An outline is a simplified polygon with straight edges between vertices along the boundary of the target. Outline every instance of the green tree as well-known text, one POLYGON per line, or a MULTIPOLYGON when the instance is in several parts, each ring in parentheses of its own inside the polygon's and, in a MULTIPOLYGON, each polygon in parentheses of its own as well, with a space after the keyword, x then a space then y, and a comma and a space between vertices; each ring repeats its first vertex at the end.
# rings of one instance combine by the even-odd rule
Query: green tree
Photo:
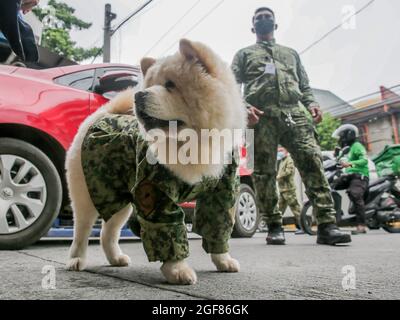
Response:
POLYGON ((323 121, 319 124, 317 125, 317 129, 319 136, 321 148, 324 151, 329 151, 334 150, 335 146, 337 146, 337 140, 333 138, 332 137, 333 132, 341 125, 341 121, 338 119, 334 118, 331 114, 327 113, 328 114, 324 114, 324 116, 323 121))
POLYGON ((47 7, 43 8, 38 6, 33 9, 33 12, 44 25, 42 36, 41 45, 58 54, 74 61, 79 62, 101 54, 102 49, 97 47, 86 49, 76 46, 76 42, 71 39, 70 34, 71 29, 82 30, 89 29, 93 25, 78 18, 74 15, 75 9, 62 2, 58 2, 55 0, 49 0, 47 7))

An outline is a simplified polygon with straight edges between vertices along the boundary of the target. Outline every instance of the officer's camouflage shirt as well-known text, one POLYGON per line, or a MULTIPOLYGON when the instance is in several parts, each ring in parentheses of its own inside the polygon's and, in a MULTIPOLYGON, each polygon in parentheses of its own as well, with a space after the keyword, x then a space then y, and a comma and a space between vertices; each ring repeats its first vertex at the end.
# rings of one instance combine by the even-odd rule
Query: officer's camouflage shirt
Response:
POLYGON ((238 52, 235 56, 232 65, 232 69, 235 75, 237 82, 244 85, 244 97, 246 102, 251 105, 262 109, 271 105, 283 106, 288 105, 295 105, 300 102, 308 109, 315 101, 309 82, 308 78, 299 56, 295 50, 276 44, 275 41, 263 41, 243 49, 238 52), (275 74, 266 72, 266 63, 274 63, 276 71, 275 74))
POLYGON ((213 208, 197 208, 201 210, 214 210, 219 213, 226 211, 233 207, 238 186, 238 180, 236 174, 236 164, 228 165, 221 179, 205 179, 201 182, 192 186, 185 183, 160 164, 150 165, 146 158, 148 144, 139 133, 138 123, 135 117, 131 115, 106 115, 91 126, 84 140, 82 147, 82 164, 85 177, 92 200, 101 217, 107 221, 111 216, 131 203, 135 206, 138 215, 144 219, 157 223, 175 223, 183 220, 184 215, 183 211, 178 205, 179 203, 193 200, 207 192, 218 194, 218 201, 213 203, 213 208))

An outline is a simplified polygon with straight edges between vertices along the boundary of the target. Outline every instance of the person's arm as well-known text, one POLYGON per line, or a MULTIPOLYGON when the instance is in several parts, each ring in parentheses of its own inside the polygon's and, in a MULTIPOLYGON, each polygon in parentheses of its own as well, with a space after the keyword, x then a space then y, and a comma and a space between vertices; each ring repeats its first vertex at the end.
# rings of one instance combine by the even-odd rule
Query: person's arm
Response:
POLYGON ((309 79, 304 67, 301 61, 300 57, 296 51, 295 55, 297 62, 297 71, 299 79, 299 88, 303 95, 301 99, 302 104, 306 107, 313 117, 315 122, 318 123, 322 121, 322 113, 319 105, 315 98, 309 83, 309 79))
POLYGON ((368 165, 368 161, 366 151, 364 147, 360 144, 358 144, 355 146, 355 150, 353 151, 357 158, 357 160, 349 161, 352 167, 362 167, 368 165))
MULTIPOLYGON (((244 60, 243 53, 239 51, 235 56, 232 63, 231 68, 238 84, 241 91, 242 87, 243 82, 244 84, 245 78, 245 65, 244 60)), ((259 117, 263 115, 265 113, 256 107, 251 105, 248 103, 243 99, 245 107, 246 107, 248 115, 248 125, 252 126, 258 123, 259 121, 259 117)))
POLYGON ((234 57, 233 61, 231 65, 231 68, 234 75, 238 84, 241 86, 244 82, 243 61, 243 54, 239 51, 234 57))

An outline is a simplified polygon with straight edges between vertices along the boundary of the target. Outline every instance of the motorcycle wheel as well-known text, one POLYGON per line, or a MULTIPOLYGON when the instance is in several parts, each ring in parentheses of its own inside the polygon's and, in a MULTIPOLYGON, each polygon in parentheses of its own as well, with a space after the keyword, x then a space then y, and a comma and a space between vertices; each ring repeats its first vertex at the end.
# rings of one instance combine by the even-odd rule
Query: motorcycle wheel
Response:
POLYGON ((305 233, 314 236, 317 234, 317 225, 316 218, 313 212, 313 208, 310 201, 307 201, 302 208, 300 220, 301 227, 305 233))

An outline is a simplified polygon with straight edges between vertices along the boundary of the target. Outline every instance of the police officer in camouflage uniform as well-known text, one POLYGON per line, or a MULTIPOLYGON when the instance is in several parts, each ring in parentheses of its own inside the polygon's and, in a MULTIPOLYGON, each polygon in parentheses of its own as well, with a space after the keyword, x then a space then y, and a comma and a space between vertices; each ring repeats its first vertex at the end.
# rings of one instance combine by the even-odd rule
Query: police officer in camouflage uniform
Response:
POLYGON ((221 178, 205 178, 200 183, 189 185, 174 175, 161 164, 149 162, 148 153, 149 144, 143 138, 139 131, 138 122, 134 115, 106 114, 92 125, 85 136, 82 146, 82 166, 90 196, 101 218, 107 221, 117 212, 132 204, 135 210, 128 224, 136 235, 140 236, 149 261, 178 261, 189 257, 189 248, 183 210, 178 203, 197 200, 192 230, 202 236, 204 250, 211 254, 220 254, 227 253, 229 249, 228 241, 231 235, 234 223, 234 208, 239 186, 239 180, 237 174, 237 160, 233 159, 233 164, 227 165, 221 178))
POLYGON ((297 198, 295 182, 294 180, 295 174, 295 168, 294 163, 292 158, 285 148, 280 147, 278 150, 278 154, 279 168, 277 178, 279 190, 279 198, 278 207, 280 211, 283 215, 289 206, 295 218, 297 230, 296 234, 301 234, 300 221, 301 208, 297 198))
POLYGON ((282 225, 282 213, 275 208, 279 199, 276 190, 276 174, 277 147, 280 143, 290 152, 306 187, 307 194, 317 212, 318 228, 317 243, 331 245, 351 242, 351 237, 337 228, 335 218, 335 212, 328 184, 324 176, 321 153, 317 143, 315 129, 312 122, 305 114, 304 107, 309 111, 316 123, 322 121, 322 113, 312 94, 307 75, 296 51, 292 49, 276 44, 274 37, 274 32, 277 28, 275 21, 275 14, 271 9, 263 7, 256 10, 253 20, 253 31, 257 36, 257 43, 239 51, 234 57, 232 68, 238 82, 244 86, 244 96, 248 109, 250 125, 254 125, 255 158, 254 163, 255 170, 253 176, 257 199, 260 209, 265 215, 269 231, 267 238, 267 244, 284 244, 285 240, 282 225))

